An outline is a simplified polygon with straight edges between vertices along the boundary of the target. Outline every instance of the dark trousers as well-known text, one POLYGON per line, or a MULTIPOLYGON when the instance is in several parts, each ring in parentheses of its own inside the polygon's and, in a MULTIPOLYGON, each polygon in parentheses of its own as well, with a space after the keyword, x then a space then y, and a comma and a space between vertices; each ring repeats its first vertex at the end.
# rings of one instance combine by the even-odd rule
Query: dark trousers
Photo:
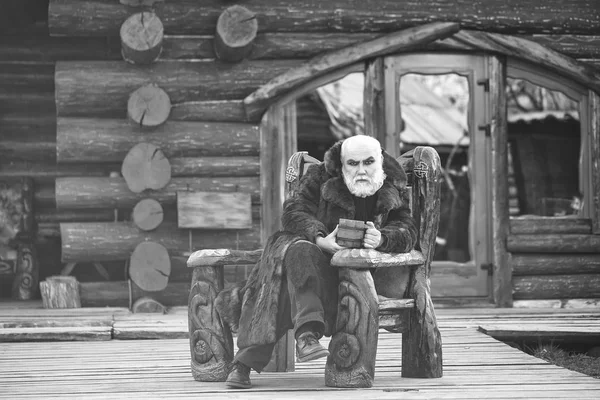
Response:
MULTIPOLYGON (((276 330, 278 339, 285 335, 289 329, 294 329, 295 334, 305 330, 316 331, 317 335, 321 336, 325 329, 325 313, 324 304, 328 303, 331 297, 337 300, 337 295, 333 296, 328 290, 328 282, 335 278, 335 288, 337 288, 337 271, 331 268, 329 264, 329 257, 325 256, 316 245, 307 241, 301 241, 290 245, 287 251, 283 263, 285 275, 280 291, 276 330)), ((246 365, 259 372, 269 363, 276 343, 240 348, 234 359, 246 365)), ((242 330, 238 335, 245 335, 242 330)))

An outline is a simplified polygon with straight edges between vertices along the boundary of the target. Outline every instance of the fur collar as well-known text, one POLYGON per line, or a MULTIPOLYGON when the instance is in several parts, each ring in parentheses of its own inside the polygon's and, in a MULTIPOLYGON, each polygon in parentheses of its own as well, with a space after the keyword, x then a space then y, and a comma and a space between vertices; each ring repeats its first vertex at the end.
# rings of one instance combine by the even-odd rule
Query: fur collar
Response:
MULTIPOLYGON (((330 177, 325 183, 322 189, 322 195, 325 201, 334 203, 347 210, 354 212, 354 204, 352 196, 344 183, 342 173, 341 150, 342 141, 338 141, 327 151, 324 157, 324 164, 326 172, 330 177)), ((387 177, 383 185, 379 191, 376 207, 376 214, 382 214, 390 210, 401 206, 402 202, 398 192, 405 190, 407 182, 406 173, 398 162, 391 156, 387 152, 383 151, 384 162, 383 167, 387 177)))

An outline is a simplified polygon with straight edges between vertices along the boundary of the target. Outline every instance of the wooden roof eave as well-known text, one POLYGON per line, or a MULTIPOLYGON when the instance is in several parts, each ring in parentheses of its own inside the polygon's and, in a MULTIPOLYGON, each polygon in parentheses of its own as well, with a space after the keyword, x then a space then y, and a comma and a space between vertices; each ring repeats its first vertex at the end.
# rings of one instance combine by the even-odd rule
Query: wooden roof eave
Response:
POLYGON ((274 78, 243 99, 247 120, 258 120, 267 109, 284 95, 300 87, 333 71, 339 70, 370 58, 407 51, 432 44, 436 49, 445 50, 480 51, 514 57, 548 69, 587 87, 600 95, 600 72, 591 66, 559 53, 533 41, 521 37, 470 30, 461 30, 458 23, 432 23, 407 29, 366 41, 318 56, 274 78))
POLYGON ((255 120, 280 96, 311 80, 333 71, 369 58, 400 51, 413 49, 439 39, 446 38, 458 32, 460 28, 458 23, 432 23, 410 28, 353 45, 318 56, 287 72, 274 78, 244 99, 244 104, 248 120, 255 120))

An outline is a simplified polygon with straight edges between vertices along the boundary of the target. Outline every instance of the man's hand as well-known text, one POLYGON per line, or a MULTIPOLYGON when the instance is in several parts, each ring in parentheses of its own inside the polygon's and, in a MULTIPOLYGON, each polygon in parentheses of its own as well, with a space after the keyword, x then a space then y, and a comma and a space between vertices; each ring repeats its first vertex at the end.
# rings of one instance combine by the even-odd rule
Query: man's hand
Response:
POLYGON ((340 250, 344 248, 336 243, 336 237, 338 230, 338 226, 336 226, 335 230, 325 237, 318 236, 316 240, 316 245, 323 251, 328 253, 333 254, 340 250))
POLYGON ((381 244, 382 240, 382 236, 380 231, 375 227, 373 222, 370 221, 366 222, 367 226, 364 237, 363 242, 363 247, 368 248, 376 249, 381 244))

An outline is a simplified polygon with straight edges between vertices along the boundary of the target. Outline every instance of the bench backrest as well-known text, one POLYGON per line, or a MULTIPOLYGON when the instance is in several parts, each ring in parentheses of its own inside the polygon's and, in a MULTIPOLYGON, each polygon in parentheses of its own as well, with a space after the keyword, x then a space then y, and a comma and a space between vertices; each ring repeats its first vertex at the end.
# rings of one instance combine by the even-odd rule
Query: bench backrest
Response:
MULTIPOLYGON (((418 242, 416 248, 422 252, 426 259, 426 265, 427 277, 430 273, 430 267, 435 248, 435 241, 438 231, 440 212, 440 192, 442 175, 440 159, 436 150, 428 146, 420 146, 402 155, 397 159, 404 169, 408 178, 408 184, 412 194, 411 199, 411 211, 419 229, 418 242)), ((302 151, 294 153, 290 158, 286 172, 286 197, 294 196, 298 189, 299 181, 310 165, 322 162, 302 151)))

